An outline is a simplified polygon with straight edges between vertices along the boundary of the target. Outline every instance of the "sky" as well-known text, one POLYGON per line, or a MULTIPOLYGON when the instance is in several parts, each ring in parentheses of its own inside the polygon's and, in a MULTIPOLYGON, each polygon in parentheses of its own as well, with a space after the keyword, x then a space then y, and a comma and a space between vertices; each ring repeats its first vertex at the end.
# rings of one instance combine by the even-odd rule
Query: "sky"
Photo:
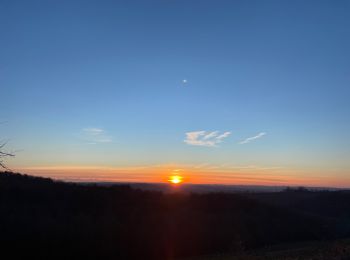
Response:
POLYGON ((5 161, 11 169, 25 173, 73 181, 102 181, 163 182, 172 174, 181 175, 187 183, 206 183, 350 187, 350 1, 268 1, 199 1, 183 0, 143 1, 31 1, 1 0, 0 5, 0 139, 7 143, 6 150, 13 152, 16 156, 5 161))

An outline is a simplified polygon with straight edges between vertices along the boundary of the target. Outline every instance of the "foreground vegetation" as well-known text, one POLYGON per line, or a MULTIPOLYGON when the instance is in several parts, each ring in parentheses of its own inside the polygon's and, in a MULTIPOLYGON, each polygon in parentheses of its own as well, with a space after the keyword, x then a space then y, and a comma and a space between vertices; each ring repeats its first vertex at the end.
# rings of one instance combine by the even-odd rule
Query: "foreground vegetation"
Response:
MULTIPOLYGON (((327 244, 339 239, 350 237, 350 193, 345 191, 329 192, 310 192, 306 190, 290 190, 278 193, 244 194, 226 194, 222 193, 200 194, 189 194, 181 193, 165 194, 160 192, 136 190, 124 185, 105 187, 57 182, 50 179, 4 172, 0 176, 0 245, 2 253, 10 252, 13 258, 23 255, 27 257, 32 255, 37 259, 70 259, 78 257, 101 259, 171 259, 214 255, 215 259, 279 259, 276 254, 268 258, 262 258, 261 252, 279 253, 270 248, 283 244, 293 244, 305 241, 320 241, 327 244), (252 252, 259 252, 261 256, 254 254, 252 252)), ((348 254, 348 249, 345 245, 344 254, 348 254)), ((305 259, 303 258, 284 258, 280 259, 305 259)))
POLYGON ((309 242, 290 244, 269 247, 261 249, 244 252, 236 254, 220 254, 182 259, 180 260, 345 260, 350 259, 350 240, 338 240, 334 241, 327 241, 309 242))

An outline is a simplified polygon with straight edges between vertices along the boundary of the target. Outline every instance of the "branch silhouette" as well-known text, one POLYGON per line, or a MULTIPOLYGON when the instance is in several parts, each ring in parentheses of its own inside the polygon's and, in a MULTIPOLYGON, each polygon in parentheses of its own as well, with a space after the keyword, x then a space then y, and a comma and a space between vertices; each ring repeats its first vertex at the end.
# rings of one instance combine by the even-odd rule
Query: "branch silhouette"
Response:
POLYGON ((0 145, 0 168, 1 168, 11 171, 5 164, 4 161, 5 158, 9 157, 13 157, 15 156, 14 154, 3 151, 3 149, 7 143, 5 142, 0 145))

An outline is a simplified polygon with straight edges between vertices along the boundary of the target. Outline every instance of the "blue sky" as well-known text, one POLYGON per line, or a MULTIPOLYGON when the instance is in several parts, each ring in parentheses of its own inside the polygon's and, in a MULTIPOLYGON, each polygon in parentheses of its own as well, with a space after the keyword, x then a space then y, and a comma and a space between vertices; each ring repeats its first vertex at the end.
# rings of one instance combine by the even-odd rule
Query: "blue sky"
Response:
POLYGON ((13 168, 70 166, 123 167, 145 165, 220 165, 227 170, 224 165, 264 167, 280 167, 296 173, 300 177, 319 176, 348 182, 350 148, 350 88, 350 3, 346 1, 0 1, 0 85, 2 96, 0 118, 4 123, 0 125, 1 138, 9 141, 7 148, 16 152, 17 157, 8 162, 13 168), (249 142, 241 144, 245 139, 255 137, 249 142), (186 133, 192 133, 190 142, 186 133))

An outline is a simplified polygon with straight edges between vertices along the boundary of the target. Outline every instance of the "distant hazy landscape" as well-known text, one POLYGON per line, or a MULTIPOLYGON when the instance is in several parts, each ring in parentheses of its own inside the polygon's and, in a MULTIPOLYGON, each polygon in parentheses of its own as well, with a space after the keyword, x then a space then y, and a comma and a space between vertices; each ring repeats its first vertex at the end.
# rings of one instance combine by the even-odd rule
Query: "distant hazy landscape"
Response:
POLYGON ((179 186, 173 185, 166 183, 133 183, 107 182, 80 182, 80 184, 85 185, 93 185, 110 187, 111 186, 127 185, 135 189, 154 191, 171 192, 199 193, 210 193, 215 192, 232 193, 251 192, 255 193, 264 192, 279 192, 290 189, 291 190, 302 190, 304 189, 310 191, 325 191, 350 190, 345 188, 324 187, 320 187, 284 186, 274 186, 252 185, 237 185, 203 184, 183 184, 179 186))

